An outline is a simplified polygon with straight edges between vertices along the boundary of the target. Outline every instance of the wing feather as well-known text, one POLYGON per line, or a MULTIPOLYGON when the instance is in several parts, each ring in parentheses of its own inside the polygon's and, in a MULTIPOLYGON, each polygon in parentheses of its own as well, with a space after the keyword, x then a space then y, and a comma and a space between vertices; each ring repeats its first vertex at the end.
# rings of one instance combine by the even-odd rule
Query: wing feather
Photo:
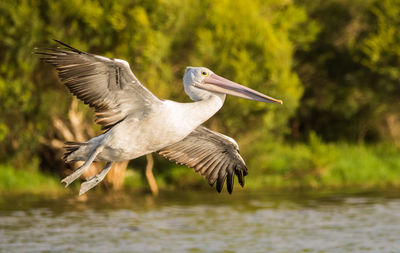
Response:
POLYGON ((54 66, 62 83, 68 88, 71 93, 95 109, 96 117, 95 122, 101 125, 103 129, 108 129, 129 116, 137 114, 141 116, 148 113, 154 105, 162 102, 139 82, 131 70, 127 62, 119 59, 113 59, 83 52, 71 47, 64 43, 57 41, 66 48, 48 49, 38 49, 35 53, 41 55, 42 60, 54 66))
POLYGON ((181 141, 166 147, 158 151, 159 154, 175 162, 189 166, 206 178, 209 184, 212 186, 216 183, 216 189, 220 193, 226 180, 227 184, 227 189, 229 193, 232 193, 234 182, 234 176, 236 175, 241 186, 244 187, 244 176, 247 176, 248 171, 244 161, 240 155, 237 143, 231 138, 222 134, 210 130, 203 126, 199 126, 190 134, 181 141))

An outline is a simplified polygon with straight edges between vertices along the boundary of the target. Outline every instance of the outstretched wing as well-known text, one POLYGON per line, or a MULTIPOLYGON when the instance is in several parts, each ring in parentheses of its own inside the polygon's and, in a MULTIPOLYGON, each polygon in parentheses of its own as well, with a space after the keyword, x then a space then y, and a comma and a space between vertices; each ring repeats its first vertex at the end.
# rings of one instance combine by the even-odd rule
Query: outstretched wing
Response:
POLYGON ((90 106, 95 108, 96 116, 96 122, 102 126, 102 130, 110 128, 131 114, 139 113, 138 116, 145 115, 151 110, 151 105, 162 102, 139 82, 131 70, 127 62, 119 59, 112 59, 105 57, 91 54, 80 51, 56 40, 59 43, 66 47, 63 49, 40 49, 34 53, 42 55, 42 60, 53 65, 57 71, 59 78, 63 82, 70 92, 90 106))
POLYGON ((244 178, 248 173, 248 171, 244 161, 239 153, 238 144, 231 138, 222 134, 210 130, 203 126, 199 126, 191 133, 181 141, 166 147, 158 151, 157 152, 168 159, 192 168, 206 178, 212 187, 217 182, 216 187, 219 193, 222 189, 226 179, 227 183, 227 189, 229 193, 232 193, 234 182, 235 173, 241 186, 244 187, 244 178))

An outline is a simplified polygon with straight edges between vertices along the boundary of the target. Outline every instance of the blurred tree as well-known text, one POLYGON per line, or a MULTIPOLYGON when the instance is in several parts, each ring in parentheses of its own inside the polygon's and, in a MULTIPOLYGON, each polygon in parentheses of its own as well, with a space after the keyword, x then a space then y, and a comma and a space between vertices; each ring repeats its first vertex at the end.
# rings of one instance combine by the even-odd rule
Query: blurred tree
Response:
POLYGON ((12 159, 16 165, 23 166, 25 162, 31 160, 37 149, 37 137, 38 131, 44 123, 44 119, 40 116, 36 115, 39 105, 40 98, 34 95, 41 89, 41 85, 35 87, 33 74, 37 60, 31 56, 33 48, 42 36, 42 28, 44 24, 40 17, 38 2, 18 1, 2 1, 0 5, 0 106, 1 113, 0 118, 0 154, 1 160, 12 159))
POLYGON ((367 21, 367 9, 370 1, 360 1, 336 0, 318 1, 299 1, 307 10, 311 18, 317 21, 321 28, 317 38, 313 43, 310 50, 298 50, 295 55, 298 60, 296 69, 305 87, 305 91, 298 108, 296 117, 292 121, 292 135, 306 140, 310 132, 314 131, 325 139, 330 140, 342 139, 355 140, 364 138, 366 130, 362 130, 368 119, 368 109, 370 102, 367 96, 369 82, 365 82, 364 76, 365 68, 354 59, 353 52, 359 38, 366 29, 367 21))
MULTIPOLYGON (((183 93, 182 78, 186 65, 207 66, 219 74, 283 100, 283 105, 264 104, 228 97, 225 105, 218 114, 206 123, 211 127, 238 139, 250 167, 258 167, 268 173, 269 153, 272 147, 269 143, 283 138, 308 141, 311 136, 320 136, 324 140, 366 141, 393 140, 400 144, 400 103, 398 97, 400 93, 400 36, 397 31, 400 24, 400 0, 273 0, 261 1, 161 0, 149 1, 139 0, 105 1, 59 0, 2 0, 0 4, 0 120, 0 163, 10 163, 16 168, 27 168, 30 162, 41 158, 42 167, 60 171, 60 163, 51 164, 52 158, 42 141, 56 138, 58 133, 52 119, 58 118, 67 124, 68 113, 72 97, 57 80, 50 66, 40 63, 37 56, 32 54, 34 47, 54 47, 53 37, 84 51, 127 60, 140 80, 159 97, 187 102, 191 100, 183 93)), ((78 109, 93 133, 100 133, 99 127, 93 124, 91 111, 80 102, 78 109)), ((299 159, 303 156, 318 168, 325 168, 326 161, 309 159, 313 154, 304 147, 304 152, 298 155, 299 159)), ((157 159, 155 164, 163 164, 157 172, 166 175, 173 164, 157 159)), ((283 148, 282 154, 292 154, 283 148)))
POLYGON ((396 32, 400 23, 400 0, 371 0, 365 1, 355 0, 344 0, 312 1, 298 0, 297 3, 307 9, 309 16, 315 20, 321 26, 321 31, 309 50, 298 50, 295 55, 298 60, 296 69, 305 87, 305 91, 295 117, 291 120, 292 136, 304 140, 308 138, 309 133, 314 131, 327 140, 334 141, 340 139, 350 141, 376 141, 384 139, 393 139, 396 134, 400 137, 400 133, 395 133, 388 129, 396 129, 393 124, 400 121, 398 117, 399 105, 398 99, 399 89, 399 40, 400 36, 396 32))
POLYGON ((400 102, 399 98, 400 94, 400 36, 398 29, 400 26, 400 0, 384 0, 375 2, 370 9, 372 20, 370 30, 372 31, 361 41, 360 51, 357 60, 366 67, 373 77, 370 83, 373 94, 375 100, 379 101, 376 105, 377 114, 375 113, 377 120, 376 125, 382 138, 394 140, 399 147, 400 145, 400 102))
MULTIPOLYGON (((0 3, 0 108, 3 112, 0 116, 0 161, 12 161, 21 167, 39 152, 40 147, 39 136, 52 135, 51 115, 59 115, 65 119, 71 99, 64 88, 58 84, 50 67, 42 64, 32 53, 34 47, 53 47, 50 38, 56 38, 84 51, 128 60, 142 82, 159 97, 188 101, 183 92, 181 80, 185 65, 205 65, 222 75, 284 100, 284 106, 260 104, 239 99, 228 99, 225 107, 212 122, 214 127, 221 128, 230 133, 243 132, 247 135, 259 135, 280 136, 286 132, 287 120, 295 110, 302 92, 302 87, 297 76, 292 70, 294 49, 307 47, 316 34, 316 25, 308 20, 305 10, 290 1, 201 1, 197 0, 181 1, 175 0, 139 1, 92 1, 70 0, 52 1, 46 0, 28 1, 17 1, 5 0, 0 3)), ((89 111, 81 106, 84 111, 89 111)))
POLYGON ((287 121, 297 107, 298 101, 302 94, 302 87, 296 74, 292 72, 293 59, 292 55, 295 47, 302 47, 312 40, 314 30, 306 29, 301 32, 299 28, 308 27, 305 11, 293 5, 291 1, 254 1, 250 2, 242 1, 217 1, 207 5, 202 9, 206 10, 202 25, 195 30, 195 49, 192 53, 190 62, 199 65, 210 66, 211 69, 236 81, 255 88, 280 99, 284 100, 284 105, 280 106, 258 103, 253 103, 245 100, 228 98, 226 104, 220 113, 217 124, 227 132, 236 135, 241 132, 255 136, 257 132, 266 135, 273 133, 274 136, 281 136, 286 132, 287 121), (293 30, 297 36, 292 36, 293 30), (240 113, 237 112, 240 107, 240 113))

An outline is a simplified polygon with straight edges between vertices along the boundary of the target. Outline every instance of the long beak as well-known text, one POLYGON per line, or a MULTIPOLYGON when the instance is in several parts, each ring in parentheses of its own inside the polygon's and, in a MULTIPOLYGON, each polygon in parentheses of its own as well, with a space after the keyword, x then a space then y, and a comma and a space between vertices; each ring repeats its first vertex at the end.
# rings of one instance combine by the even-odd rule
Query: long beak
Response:
POLYGON ((272 103, 276 103, 283 104, 282 100, 278 100, 270 97, 254 90, 239 84, 231 81, 215 74, 212 74, 207 77, 200 83, 196 83, 196 87, 206 90, 215 92, 220 93, 232 95, 243 98, 263 102, 272 103))

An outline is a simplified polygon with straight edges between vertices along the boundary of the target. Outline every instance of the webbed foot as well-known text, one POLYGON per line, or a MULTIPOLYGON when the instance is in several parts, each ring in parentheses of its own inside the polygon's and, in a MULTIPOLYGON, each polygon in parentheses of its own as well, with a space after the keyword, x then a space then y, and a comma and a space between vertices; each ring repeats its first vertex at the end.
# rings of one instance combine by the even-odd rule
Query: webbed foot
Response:
POLYGON ((107 162, 106 166, 102 169, 102 171, 95 175, 88 178, 87 181, 81 184, 79 195, 81 195, 85 193, 89 190, 94 187, 103 180, 112 166, 112 162, 107 162))

